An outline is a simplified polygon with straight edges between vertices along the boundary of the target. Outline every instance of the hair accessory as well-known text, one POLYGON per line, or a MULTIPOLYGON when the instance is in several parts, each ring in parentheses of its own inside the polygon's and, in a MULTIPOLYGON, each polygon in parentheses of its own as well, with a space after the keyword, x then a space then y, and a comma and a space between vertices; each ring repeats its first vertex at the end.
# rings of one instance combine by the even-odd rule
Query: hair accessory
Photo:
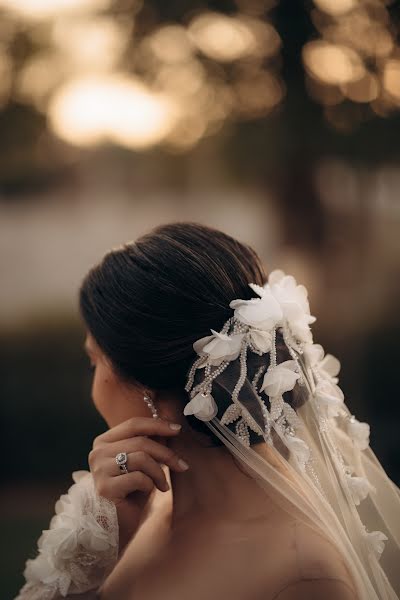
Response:
POLYGON ((270 275, 267 283, 262 287, 251 282, 249 286, 259 297, 248 300, 234 299, 229 305, 235 313, 226 321, 220 332, 211 329, 212 335, 199 339, 192 346, 199 356, 190 369, 185 389, 190 395, 191 401, 185 406, 184 415, 192 414, 201 420, 208 421, 217 416, 218 408, 212 394, 213 381, 238 357, 240 364, 240 373, 232 394, 232 403, 221 417, 221 424, 230 424, 236 421, 236 434, 245 445, 249 445, 249 429, 260 435, 265 434, 271 443, 271 424, 287 440, 302 465, 310 456, 305 444, 295 436, 300 424, 293 409, 284 399, 284 393, 292 390, 296 384, 305 385, 299 361, 306 347, 313 343, 309 325, 317 319, 310 313, 306 287, 296 284, 294 277, 286 275, 280 270, 275 270, 270 275), (262 365, 254 376, 253 389, 264 419, 261 427, 240 400, 240 393, 247 376, 247 360, 250 352, 260 355, 269 354, 269 364, 262 365), (282 334, 291 358, 277 365, 276 337, 279 330, 282 334), (196 369, 204 369, 205 376, 199 384, 193 386, 196 369), (264 400, 269 399, 269 407, 264 400))
MULTIPOLYGON (((369 446, 369 425, 358 421, 345 404, 343 392, 338 384, 339 360, 314 343, 310 325, 317 320, 310 313, 307 288, 297 283, 294 277, 278 269, 271 272, 264 286, 253 283, 248 284, 256 296, 249 299, 234 299, 228 305, 234 311, 219 331, 210 328, 211 334, 194 341, 193 346, 197 356, 188 371, 185 389, 190 398, 183 412, 205 422, 209 428, 245 465, 250 466, 267 485, 269 492, 273 489, 298 508, 304 503, 304 497, 298 496, 289 480, 279 477, 266 460, 260 467, 260 458, 252 448, 251 435, 257 434, 255 440, 264 441, 286 459, 284 471, 290 463, 293 480, 295 471, 300 475, 299 488, 309 485, 311 502, 303 514, 316 522, 320 520, 322 529, 331 532, 331 537, 344 547, 362 591, 361 597, 381 599, 383 595, 375 595, 375 589, 367 574, 372 556, 379 560, 383 551, 388 531, 368 531, 388 518, 400 541, 400 529, 394 518, 395 508, 400 506, 398 489, 388 478, 369 446), (386 497, 380 506, 375 496, 380 495, 386 497), (369 559, 360 559, 360 547, 369 559)), ((376 590, 386 589, 380 568, 375 562, 376 590)), ((388 598, 399 598, 387 593, 388 598)), ((391 569, 388 557, 387 569, 391 569)))

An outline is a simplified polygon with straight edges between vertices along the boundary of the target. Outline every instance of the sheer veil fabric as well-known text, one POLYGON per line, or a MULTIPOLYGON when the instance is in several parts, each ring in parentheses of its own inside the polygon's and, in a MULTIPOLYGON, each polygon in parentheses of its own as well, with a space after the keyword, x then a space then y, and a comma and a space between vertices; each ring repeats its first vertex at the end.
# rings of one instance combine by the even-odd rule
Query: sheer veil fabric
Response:
POLYGON ((273 272, 264 288, 249 284, 260 297, 245 301, 235 300, 229 305, 236 310, 234 316, 226 322, 222 330, 195 342, 193 346, 198 355, 189 372, 186 390, 191 398, 183 414, 194 414, 208 426, 266 493, 266 502, 270 496, 292 516, 324 533, 342 555, 352 576, 359 598, 363 600, 396 600, 400 599, 400 490, 390 479, 369 445, 369 425, 358 421, 345 404, 343 393, 338 384, 339 361, 313 342, 309 325, 316 319, 309 314, 306 288, 296 283, 293 277, 277 270, 273 272))
MULTIPOLYGON (((310 326, 316 319, 310 315, 306 289, 291 276, 277 270, 271 273, 264 287, 248 283, 257 296, 247 300, 235 299, 229 305, 235 311, 219 332, 211 329, 212 334, 194 342, 193 347, 197 355, 188 372, 185 388, 190 399, 182 412, 203 421, 265 493, 265 503, 273 502, 285 510, 292 519, 317 533, 337 551, 353 581, 359 600, 400 600, 400 490, 390 479, 369 445, 369 425, 358 421, 349 411, 338 383, 339 361, 313 341, 310 326)), ((38 556, 28 560, 24 573, 26 581, 16 600, 57 600, 62 597, 95 598, 97 589, 116 564, 118 551, 118 521, 115 504, 96 494, 91 472, 76 472, 71 490, 57 501, 53 519, 38 541, 38 556)))

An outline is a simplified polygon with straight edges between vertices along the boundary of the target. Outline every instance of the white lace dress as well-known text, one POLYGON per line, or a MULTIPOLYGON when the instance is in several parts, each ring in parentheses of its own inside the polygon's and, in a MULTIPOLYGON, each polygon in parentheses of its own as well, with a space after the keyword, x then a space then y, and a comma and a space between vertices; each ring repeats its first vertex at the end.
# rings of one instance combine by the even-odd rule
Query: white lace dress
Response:
POLYGON ((117 512, 114 503, 98 495, 95 489, 93 478, 89 471, 77 471, 72 474, 74 482, 66 494, 61 495, 55 506, 55 514, 50 522, 49 529, 43 531, 38 541, 38 553, 35 558, 27 560, 24 575, 26 581, 15 600, 57 600, 71 597, 89 600, 98 597, 96 591, 114 567, 118 558, 119 536, 117 512))

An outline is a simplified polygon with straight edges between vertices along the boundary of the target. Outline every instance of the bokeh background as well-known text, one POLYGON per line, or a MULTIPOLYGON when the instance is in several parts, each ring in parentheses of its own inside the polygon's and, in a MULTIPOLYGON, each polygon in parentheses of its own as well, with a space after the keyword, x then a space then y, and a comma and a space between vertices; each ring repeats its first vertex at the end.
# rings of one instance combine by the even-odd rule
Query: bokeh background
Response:
POLYGON ((392 480, 400 484, 398 371, 400 322, 400 205, 398 197, 400 182, 400 3, 382 0, 232 0, 209 2, 197 0, 0 0, 0 362, 2 487, 0 500, 1 540, 1 599, 12 599, 21 585, 25 559, 35 554, 37 539, 53 513, 55 499, 71 485, 71 471, 85 468, 93 437, 106 428, 90 402, 90 374, 83 350, 84 331, 77 312, 77 290, 84 273, 108 250, 145 232, 156 224, 177 220, 194 220, 217 227, 255 246, 269 270, 279 267, 294 274, 309 290, 315 340, 342 360, 341 385, 356 417, 372 424, 371 445, 392 480))

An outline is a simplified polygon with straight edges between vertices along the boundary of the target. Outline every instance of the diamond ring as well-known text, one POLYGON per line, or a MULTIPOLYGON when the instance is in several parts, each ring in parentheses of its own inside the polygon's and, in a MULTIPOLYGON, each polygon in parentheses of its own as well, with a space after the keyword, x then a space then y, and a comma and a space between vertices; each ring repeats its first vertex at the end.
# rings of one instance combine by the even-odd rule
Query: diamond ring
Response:
POLYGON ((119 453, 115 456, 115 461, 119 467, 121 472, 123 473, 127 473, 129 472, 127 468, 127 453, 123 452, 119 453))

